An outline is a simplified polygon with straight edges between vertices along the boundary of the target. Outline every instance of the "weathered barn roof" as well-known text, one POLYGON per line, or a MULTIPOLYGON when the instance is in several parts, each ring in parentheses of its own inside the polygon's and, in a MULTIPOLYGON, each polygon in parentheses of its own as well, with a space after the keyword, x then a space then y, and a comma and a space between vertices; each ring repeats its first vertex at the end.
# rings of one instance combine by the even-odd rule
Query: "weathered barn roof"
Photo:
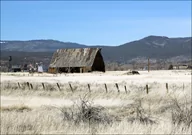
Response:
POLYGON ((54 53, 51 61, 49 67, 88 67, 92 66, 95 58, 98 51, 100 52, 102 50, 99 48, 79 48, 75 49, 59 49, 54 53))

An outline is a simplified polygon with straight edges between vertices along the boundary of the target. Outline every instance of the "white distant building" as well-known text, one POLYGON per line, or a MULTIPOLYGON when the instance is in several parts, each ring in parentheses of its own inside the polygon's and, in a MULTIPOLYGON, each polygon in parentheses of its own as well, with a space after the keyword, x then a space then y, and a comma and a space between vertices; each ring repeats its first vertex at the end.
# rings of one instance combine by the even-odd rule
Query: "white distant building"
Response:
POLYGON ((173 66, 173 69, 190 69, 190 66, 188 65, 177 65, 173 66))
POLYGON ((41 73, 43 72, 43 67, 44 66, 40 65, 38 67, 38 72, 41 73))

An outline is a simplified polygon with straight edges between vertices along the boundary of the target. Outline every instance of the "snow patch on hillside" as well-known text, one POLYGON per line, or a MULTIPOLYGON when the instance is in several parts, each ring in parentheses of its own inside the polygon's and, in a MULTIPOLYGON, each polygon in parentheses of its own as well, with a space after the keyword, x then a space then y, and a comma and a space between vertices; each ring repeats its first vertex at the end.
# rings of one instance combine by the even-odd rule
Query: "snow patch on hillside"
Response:
POLYGON ((152 42, 152 43, 157 46, 159 46, 163 47, 167 44, 165 43, 167 42, 159 43, 155 41, 152 42))

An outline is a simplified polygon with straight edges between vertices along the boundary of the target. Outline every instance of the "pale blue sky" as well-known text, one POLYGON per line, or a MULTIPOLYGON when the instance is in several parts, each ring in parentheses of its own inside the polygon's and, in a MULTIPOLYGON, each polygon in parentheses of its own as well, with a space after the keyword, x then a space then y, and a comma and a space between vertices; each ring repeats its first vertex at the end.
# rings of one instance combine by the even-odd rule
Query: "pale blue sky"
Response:
POLYGON ((191 36, 191 1, 142 1, 104 1, 106 2, 100 1, 71 1, 40 1, 42 2, 34 1, 26 2, 28 1, 1 1, 1 40, 21 40, 44 39, 51 39, 69 42, 67 41, 90 45, 118 45, 135 40, 137 40, 149 35, 155 35, 173 37, 182 37, 191 36))

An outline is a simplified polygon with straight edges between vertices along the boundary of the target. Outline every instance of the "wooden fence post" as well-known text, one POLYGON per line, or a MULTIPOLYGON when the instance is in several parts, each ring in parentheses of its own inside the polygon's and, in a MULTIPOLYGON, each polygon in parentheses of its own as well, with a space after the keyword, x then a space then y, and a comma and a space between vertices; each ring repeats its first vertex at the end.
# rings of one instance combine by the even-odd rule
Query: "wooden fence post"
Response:
POLYGON ((117 83, 115 84, 119 94, 120 91, 117 83))
POLYGON ((168 87, 168 83, 166 83, 166 88, 168 94, 169 92, 168 87))
POLYGON ((127 93, 127 89, 126 86, 124 86, 125 90, 126 94, 127 93))
POLYGON ((43 82, 42 85, 44 90, 45 90, 45 86, 43 82))
POLYGON ((104 84, 105 85, 106 93, 108 92, 107 87, 107 86, 108 85, 104 84))
POLYGON ((149 89, 147 84, 146 86, 146 91, 147 95, 149 93, 149 89))
POLYGON ((33 89, 33 85, 31 84, 30 83, 31 89, 33 89))
POLYGON ((91 92, 90 85, 89 83, 88 86, 89 92, 91 92))
POLYGON ((71 84, 69 83, 70 88, 73 93, 73 89, 71 84))
POLYGON ((19 90, 21 87, 19 81, 18 84, 19 90))
POLYGON ((29 91, 30 89, 30 85, 28 81, 27 84, 29 91))
POLYGON ((61 90, 59 85, 60 84, 56 83, 59 90, 60 91, 61 90))

